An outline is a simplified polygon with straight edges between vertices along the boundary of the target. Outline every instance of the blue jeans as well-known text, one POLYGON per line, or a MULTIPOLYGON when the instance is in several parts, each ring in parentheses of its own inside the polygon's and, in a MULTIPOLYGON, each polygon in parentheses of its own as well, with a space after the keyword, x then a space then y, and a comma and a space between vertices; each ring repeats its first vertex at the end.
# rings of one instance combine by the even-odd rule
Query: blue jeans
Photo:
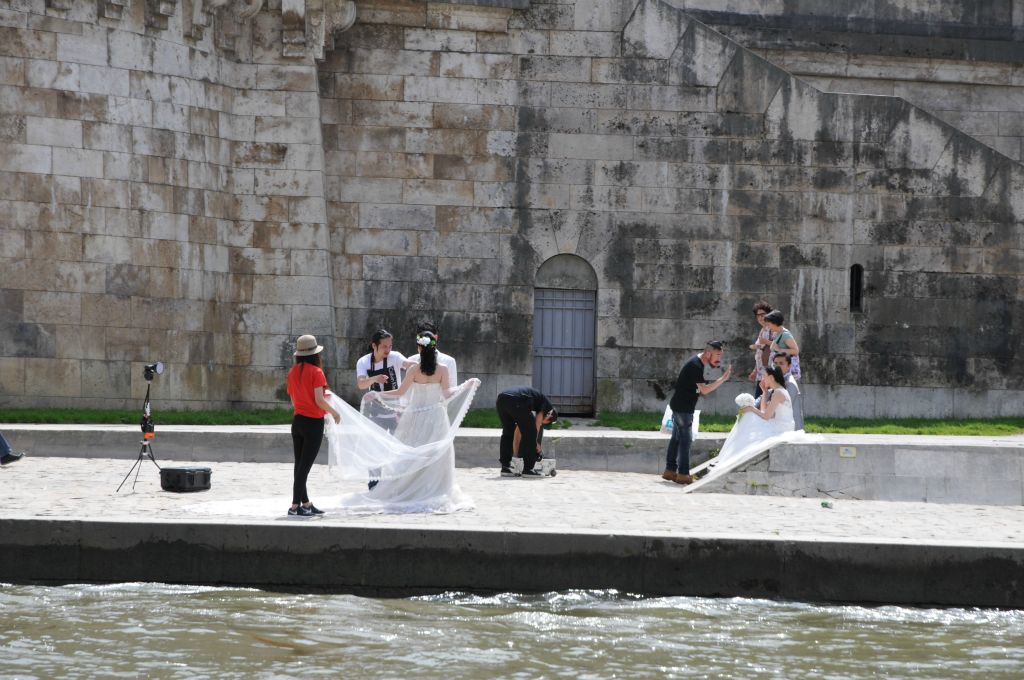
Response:
POLYGON ((681 474, 689 474, 690 467, 689 458, 692 441, 692 429, 694 414, 672 411, 672 418, 673 425, 671 438, 667 450, 666 469, 676 471, 681 474))
POLYGON ((12 448, 8 442, 0 432, 0 455, 8 455, 12 453, 12 448))

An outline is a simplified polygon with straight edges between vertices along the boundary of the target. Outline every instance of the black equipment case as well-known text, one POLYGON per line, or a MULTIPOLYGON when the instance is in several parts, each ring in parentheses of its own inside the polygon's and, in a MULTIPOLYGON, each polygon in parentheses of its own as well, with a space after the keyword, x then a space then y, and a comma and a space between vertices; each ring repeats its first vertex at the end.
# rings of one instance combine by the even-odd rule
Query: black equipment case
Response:
POLYGON ((165 467, 160 470, 161 484, 162 490, 177 492, 188 492, 208 490, 211 488, 211 469, 206 467, 169 468, 165 467))

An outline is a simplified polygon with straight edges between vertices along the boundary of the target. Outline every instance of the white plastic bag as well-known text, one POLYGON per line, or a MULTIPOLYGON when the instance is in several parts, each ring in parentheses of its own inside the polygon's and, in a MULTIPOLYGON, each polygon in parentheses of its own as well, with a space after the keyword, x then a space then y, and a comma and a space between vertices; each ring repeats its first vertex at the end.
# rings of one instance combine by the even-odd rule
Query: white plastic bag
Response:
POLYGON ((663 434, 671 434, 673 424, 671 407, 667 405, 662 419, 660 432, 663 434))
MULTIPOLYGON (((663 415, 660 432, 664 434, 672 434, 673 421, 671 406, 667 405, 663 415)), ((691 440, 696 440, 699 429, 700 410, 695 410, 692 424, 691 435, 691 440)))

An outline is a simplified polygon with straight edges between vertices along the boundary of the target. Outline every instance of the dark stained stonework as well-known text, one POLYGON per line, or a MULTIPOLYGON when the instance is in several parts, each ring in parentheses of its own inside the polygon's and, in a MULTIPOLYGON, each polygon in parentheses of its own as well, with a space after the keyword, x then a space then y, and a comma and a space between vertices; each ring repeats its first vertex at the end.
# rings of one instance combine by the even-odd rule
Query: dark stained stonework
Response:
MULTIPOLYGON (((407 354, 418 322, 430 318, 442 328, 442 349, 458 357, 461 377, 481 377, 481 406, 506 386, 532 382, 534 287, 582 281, 559 261, 585 261, 596 287, 595 389, 598 409, 660 410, 683 360, 711 337, 726 339, 737 376, 748 373, 753 301, 766 297, 782 309, 801 346, 809 413, 859 415, 1014 415, 1024 393, 1020 299, 1024 224, 1024 95, 1019 83, 1021 8, 1009 2, 888 3, 730 3, 727 13, 711 0, 469 0, 453 3, 359 0, 354 27, 343 31, 344 1, 298 3, 306 17, 282 17, 277 1, 252 16, 194 0, 165 15, 140 10, 108 15, 95 3, 64 10, 59 20, 29 1, 6 13, 0 32, 0 181, 0 403, 125 406, 142 394, 138 363, 162 359, 171 369, 160 388, 167 407, 278 405, 294 337, 310 331, 322 339, 331 387, 355 398, 353 367, 373 329, 387 327, 407 354), (850 309, 850 270, 864 271, 859 309, 850 309)), ((701 404, 706 410, 732 412, 735 392, 752 387, 739 381, 701 404)))
POLYGON ((940 3, 945 10, 956 4, 966 10, 957 21, 945 21, 941 10, 930 16, 925 12, 915 20, 895 17, 885 12, 885 3, 871 4, 870 15, 858 17, 848 14, 852 4, 863 7, 864 3, 818 3, 814 14, 794 12, 776 15, 710 10, 690 10, 693 16, 752 49, 765 48, 771 49, 783 44, 792 49, 904 57, 908 56, 937 59, 956 59, 1024 63, 1024 53, 1018 45, 1024 38, 1024 26, 1012 24, 1010 3, 995 3, 982 0, 968 0, 961 2, 940 3), (984 10, 994 5, 1002 5, 1000 13, 987 14, 984 10), (976 9, 982 9, 982 16, 972 15, 976 9))

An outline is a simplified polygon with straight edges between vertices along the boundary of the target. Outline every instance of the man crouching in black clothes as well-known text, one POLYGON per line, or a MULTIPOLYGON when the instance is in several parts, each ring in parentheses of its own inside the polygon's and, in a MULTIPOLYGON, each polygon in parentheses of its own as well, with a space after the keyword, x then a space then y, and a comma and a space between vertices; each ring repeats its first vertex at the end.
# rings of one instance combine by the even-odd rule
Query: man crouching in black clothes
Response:
POLYGON ((533 469, 541 451, 541 444, 544 425, 551 424, 557 420, 557 412, 545 395, 532 387, 522 386, 507 389, 499 394, 496 401, 496 409, 502 425, 502 433, 500 443, 500 455, 501 473, 504 477, 513 475, 511 465, 515 432, 518 426, 521 436, 520 454, 523 459, 523 477, 541 477, 541 473, 533 469), (530 444, 536 441, 536 447, 530 444))

